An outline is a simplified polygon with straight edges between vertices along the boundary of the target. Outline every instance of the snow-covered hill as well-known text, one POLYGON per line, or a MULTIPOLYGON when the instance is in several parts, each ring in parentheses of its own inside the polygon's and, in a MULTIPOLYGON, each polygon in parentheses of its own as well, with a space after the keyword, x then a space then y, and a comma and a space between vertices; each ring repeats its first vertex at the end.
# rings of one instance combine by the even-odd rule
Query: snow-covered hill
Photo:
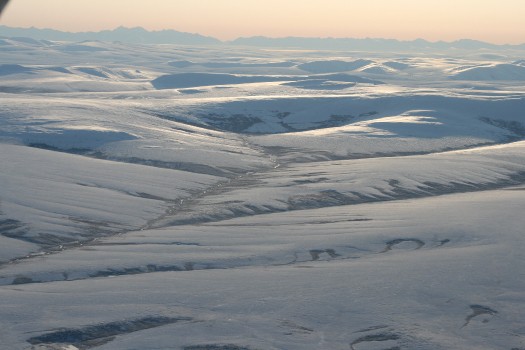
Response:
POLYGON ((460 80, 488 81, 495 80, 500 80, 521 81, 525 80, 525 67, 518 64, 494 64, 490 65, 468 68, 459 71, 453 75, 453 79, 460 80))
POLYGON ((332 349, 456 349, 519 350, 525 348, 523 218, 525 178, 525 96, 522 52, 515 48, 411 54, 407 53, 261 49, 232 46, 186 46, 113 43, 99 41, 67 42, 0 37, 0 349, 145 349, 220 350, 332 349))

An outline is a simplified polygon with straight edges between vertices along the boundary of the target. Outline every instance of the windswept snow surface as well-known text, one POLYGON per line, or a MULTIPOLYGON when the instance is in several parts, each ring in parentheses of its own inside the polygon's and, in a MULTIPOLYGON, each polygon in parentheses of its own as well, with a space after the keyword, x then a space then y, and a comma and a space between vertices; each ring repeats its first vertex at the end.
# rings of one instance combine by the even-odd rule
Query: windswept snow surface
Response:
POLYGON ((150 218, 160 216, 173 204, 221 180, 213 176, 133 164, 115 162, 13 145, 0 144, 0 161, 2 165, 0 196, 2 200, 2 215, 21 224, 19 227, 3 231, 2 240, 6 236, 43 244, 51 244, 55 242, 70 242, 91 236, 104 235, 146 226, 150 218))
POLYGON ((453 76, 454 79, 461 80, 471 80, 475 81, 492 80, 500 80, 521 81, 525 80, 525 67, 518 64, 494 64, 490 65, 468 68, 460 70, 453 76))
POLYGON ((436 52, 425 54, 259 49, 216 45, 203 47, 96 42, 56 42, 23 38, 0 38, 0 348, 37 350, 118 349, 244 350, 345 349, 357 350, 400 349, 480 349, 525 350, 525 236, 525 100, 524 51, 514 49, 436 52))

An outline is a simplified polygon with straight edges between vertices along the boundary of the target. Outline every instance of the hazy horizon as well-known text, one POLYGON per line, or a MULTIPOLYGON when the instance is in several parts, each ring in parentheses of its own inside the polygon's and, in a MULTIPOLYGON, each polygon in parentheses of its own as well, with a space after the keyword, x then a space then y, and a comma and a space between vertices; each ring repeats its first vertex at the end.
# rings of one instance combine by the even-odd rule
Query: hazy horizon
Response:
POLYGON ((488 44, 501 45, 525 45, 525 38, 523 41, 514 43, 498 43, 491 41, 466 37, 448 40, 435 40, 419 37, 411 39, 404 39, 388 37, 354 37, 348 36, 344 37, 324 36, 279 36, 263 35, 241 36, 228 39, 221 39, 218 37, 197 32, 188 32, 174 28, 158 29, 149 29, 142 26, 129 26, 121 25, 111 28, 105 28, 98 30, 72 31, 59 29, 48 27, 38 27, 34 26, 26 27, 22 27, 8 26, 0 22, 0 26, 4 25, 9 28, 18 29, 52 30, 56 30, 60 32, 73 34, 90 33, 99 33, 105 31, 113 31, 120 28, 129 29, 142 29, 149 32, 156 32, 173 30, 173 31, 190 34, 201 35, 208 38, 217 39, 225 43, 239 39, 250 38, 257 38, 257 37, 273 39, 301 38, 312 39, 346 39, 369 40, 397 40, 401 42, 408 42, 418 40, 424 40, 431 43, 445 42, 450 43, 463 40, 470 40, 484 42, 488 44))
POLYGON ((221 1, 205 0, 198 1, 180 0, 176 2, 165 0, 152 0, 147 7, 139 0, 123 1, 114 1, 110 4, 101 0, 79 0, 74 2, 63 0, 49 0, 45 2, 36 2, 29 0, 12 0, 6 9, 0 23, 12 27, 28 27, 47 28, 70 32, 111 30, 121 26, 128 27, 140 27, 153 31, 169 29, 214 37, 226 41, 242 37, 263 36, 275 38, 284 37, 382 38, 404 40, 424 39, 430 41, 453 41, 461 39, 478 40, 498 44, 521 44, 525 42, 525 28, 522 24, 522 15, 525 11, 525 2, 518 0, 505 0, 480 3, 473 0, 465 0, 460 3, 449 0, 428 0, 423 3, 415 0, 388 1, 384 0, 372 0, 362 3, 334 0, 321 2, 316 0, 307 1, 289 0, 284 3, 274 0, 269 0, 263 3, 252 0, 225 0, 221 1))

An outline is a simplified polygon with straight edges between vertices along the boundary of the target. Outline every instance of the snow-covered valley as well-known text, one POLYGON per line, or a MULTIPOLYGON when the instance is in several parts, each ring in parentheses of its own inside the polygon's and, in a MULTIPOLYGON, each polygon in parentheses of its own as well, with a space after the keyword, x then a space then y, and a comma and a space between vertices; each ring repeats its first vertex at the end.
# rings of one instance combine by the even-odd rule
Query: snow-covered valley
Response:
POLYGON ((89 41, 77 43, 0 37, 0 349, 171 349, 194 350, 348 349, 358 350, 413 349, 480 349, 525 350, 525 124, 525 51, 516 49, 482 50, 453 50, 421 54, 411 53, 263 49, 223 45, 195 46, 130 44, 89 41))

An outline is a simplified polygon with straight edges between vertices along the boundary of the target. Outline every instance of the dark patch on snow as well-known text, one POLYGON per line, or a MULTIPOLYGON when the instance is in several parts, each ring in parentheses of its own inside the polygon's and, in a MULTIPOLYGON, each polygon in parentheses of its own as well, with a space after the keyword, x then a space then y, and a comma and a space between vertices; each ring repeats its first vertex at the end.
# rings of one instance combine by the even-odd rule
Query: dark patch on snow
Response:
POLYGON ((207 344, 203 345, 196 345, 186 346, 182 349, 187 350, 253 350, 253 349, 232 344, 221 345, 213 344, 207 344))
POLYGON ((13 238, 18 238, 24 234, 25 232, 23 223, 17 220, 9 219, 3 219, 5 220, 0 220, 0 234, 6 237, 13 238))
POLYGON ((382 251, 383 253, 392 250, 393 247, 402 243, 408 242, 412 242, 416 245, 414 249, 415 251, 421 248, 426 244, 421 240, 413 238, 409 238, 407 239, 396 239, 386 242, 386 246, 384 250, 382 251))
POLYGON ((60 67, 56 66, 58 67, 47 67, 44 69, 57 72, 67 74, 73 74, 72 72, 67 69, 63 67, 60 67))
MULTIPOLYGON (((141 268, 137 267, 133 267, 129 268, 118 269, 114 268, 109 268, 106 270, 99 271, 95 273, 89 275, 89 277, 95 278, 98 277, 106 277, 113 276, 130 275, 139 274, 144 272, 141 268)), ((180 271, 179 267, 174 266, 168 271, 180 271)), ((155 265, 152 265, 155 269, 151 271, 157 271, 155 265)), ((148 267, 150 266, 149 264, 148 267)))
POLYGON ((154 328, 183 321, 191 321, 192 319, 188 317, 175 317, 150 316, 139 319, 126 321, 119 321, 102 324, 87 326, 83 328, 71 329, 66 328, 57 331, 34 337, 29 338, 27 341, 31 344, 35 345, 46 344, 67 344, 75 346, 80 349, 87 349, 105 344, 113 340, 115 336, 131 333, 147 329, 154 328))
POLYGON ((298 88, 310 90, 341 90, 349 88, 356 86, 356 82, 338 82, 330 81, 322 79, 310 79, 308 80, 303 80, 285 83, 282 84, 282 85, 295 87, 298 88))
POLYGON ((470 305, 471 310, 472 308, 472 313, 466 317, 465 322, 462 328, 468 325, 472 319, 478 316, 483 315, 494 315, 498 313, 497 311, 489 307, 481 305, 470 305))
POLYGON ((58 129, 51 132, 53 133, 27 133, 19 134, 23 142, 31 146, 36 147, 72 153, 83 154, 90 150, 112 142, 134 140, 138 137, 128 133, 119 131, 110 131, 78 129, 79 130, 69 129, 58 129))
POLYGON ((23 66, 16 64, 3 64, 1 65, 0 66, 0 76, 3 76, 15 74, 29 73, 33 73, 33 69, 28 67, 23 66))
POLYGON ((165 243, 139 242, 97 242, 91 245, 113 246, 119 246, 146 245, 170 245, 189 246, 199 246, 202 244, 191 242, 169 242, 165 243))
POLYGON ((385 325, 380 325, 378 326, 373 326, 354 332, 357 333, 364 333, 380 329, 384 329, 389 327, 385 325))
POLYGON ((34 281, 32 278, 24 276, 18 276, 13 280, 12 285, 16 285, 23 284, 34 283, 38 281, 34 281))
MULTIPOLYGON (((367 335, 360 337, 355 340, 349 345, 352 350, 356 350, 355 346, 358 344, 368 342, 379 342, 394 341, 402 339, 400 338, 402 337, 398 334, 394 333, 378 333, 380 334, 367 335)), ((394 347, 388 348, 392 350, 396 349, 400 349, 398 346, 394 347)))
POLYGON ((61 243, 77 241, 73 238, 66 238, 62 239, 53 235, 49 234, 41 233, 36 233, 35 235, 29 236, 29 231, 23 231, 19 232, 6 232, 2 233, 3 236, 16 239, 23 241, 40 245, 44 246, 53 246, 61 243))
POLYGON ((359 117, 365 117, 377 115, 380 112, 374 111, 370 111, 372 112, 368 112, 359 114, 359 117))
POLYGON ((224 114, 211 113, 211 114, 202 115, 198 116, 208 123, 212 125, 220 130, 234 132, 242 132, 254 125, 263 121, 260 118, 249 115, 241 114, 226 115, 224 114))
POLYGON ((331 258, 336 258, 340 256, 340 255, 336 253, 334 249, 326 249, 320 250, 316 249, 314 250, 310 250, 309 252, 312 258, 312 261, 316 261, 320 259, 320 255, 324 253, 328 254, 330 257, 331 258))
POLYGON ((356 117, 355 117, 351 115, 330 115, 328 119, 320 122, 316 122, 319 128, 326 128, 342 126, 349 124, 355 121, 356 117))
POLYGON ((302 334, 309 334, 314 332, 314 330, 310 328, 303 326, 297 324, 293 322, 288 320, 285 320, 281 322, 281 326, 291 330, 290 332, 286 332, 285 335, 302 334))
POLYGON ((150 264, 143 266, 136 267, 114 268, 109 268, 95 272, 89 275, 84 278, 66 279, 67 280, 73 280, 89 278, 109 277, 129 275, 133 275, 157 272, 175 272, 199 270, 219 269, 222 267, 216 267, 210 264, 206 263, 196 265, 196 263, 192 262, 187 262, 177 265, 164 265, 150 264))
POLYGON ((192 89, 180 89, 179 92, 183 94, 195 94, 202 93, 206 92, 206 90, 192 89))
POLYGON ((352 199, 348 196, 334 190, 325 190, 315 194, 307 195, 299 195, 293 196, 288 199, 289 209, 292 210, 309 209, 323 207, 334 206, 339 205, 343 203, 350 203, 352 199))
POLYGON ((450 242, 450 239, 445 239, 438 242, 439 243, 438 247, 440 247, 450 242))
POLYGON ((511 139, 519 139, 525 136, 525 126, 521 122, 515 121, 511 121, 500 119, 493 119, 486 117, 480 117, 479 119, 483 122, 496 127, 512 132, 515 136, 511 139))
POLYGON ((329 180, 330 179, 325 177, 322 177, 318 178, 308 179, 296 180, 292 181, 297 184, 310 184, 324 182, 329 180))
MULTIPOLYGON (((18 93, 29 93, 34 92, 26 87, 6 86, 0 86, 0 92, 5 93, 17 94, 18 93)), ((52 92, 54 91, 42 89, 41 92, 52 92)))

